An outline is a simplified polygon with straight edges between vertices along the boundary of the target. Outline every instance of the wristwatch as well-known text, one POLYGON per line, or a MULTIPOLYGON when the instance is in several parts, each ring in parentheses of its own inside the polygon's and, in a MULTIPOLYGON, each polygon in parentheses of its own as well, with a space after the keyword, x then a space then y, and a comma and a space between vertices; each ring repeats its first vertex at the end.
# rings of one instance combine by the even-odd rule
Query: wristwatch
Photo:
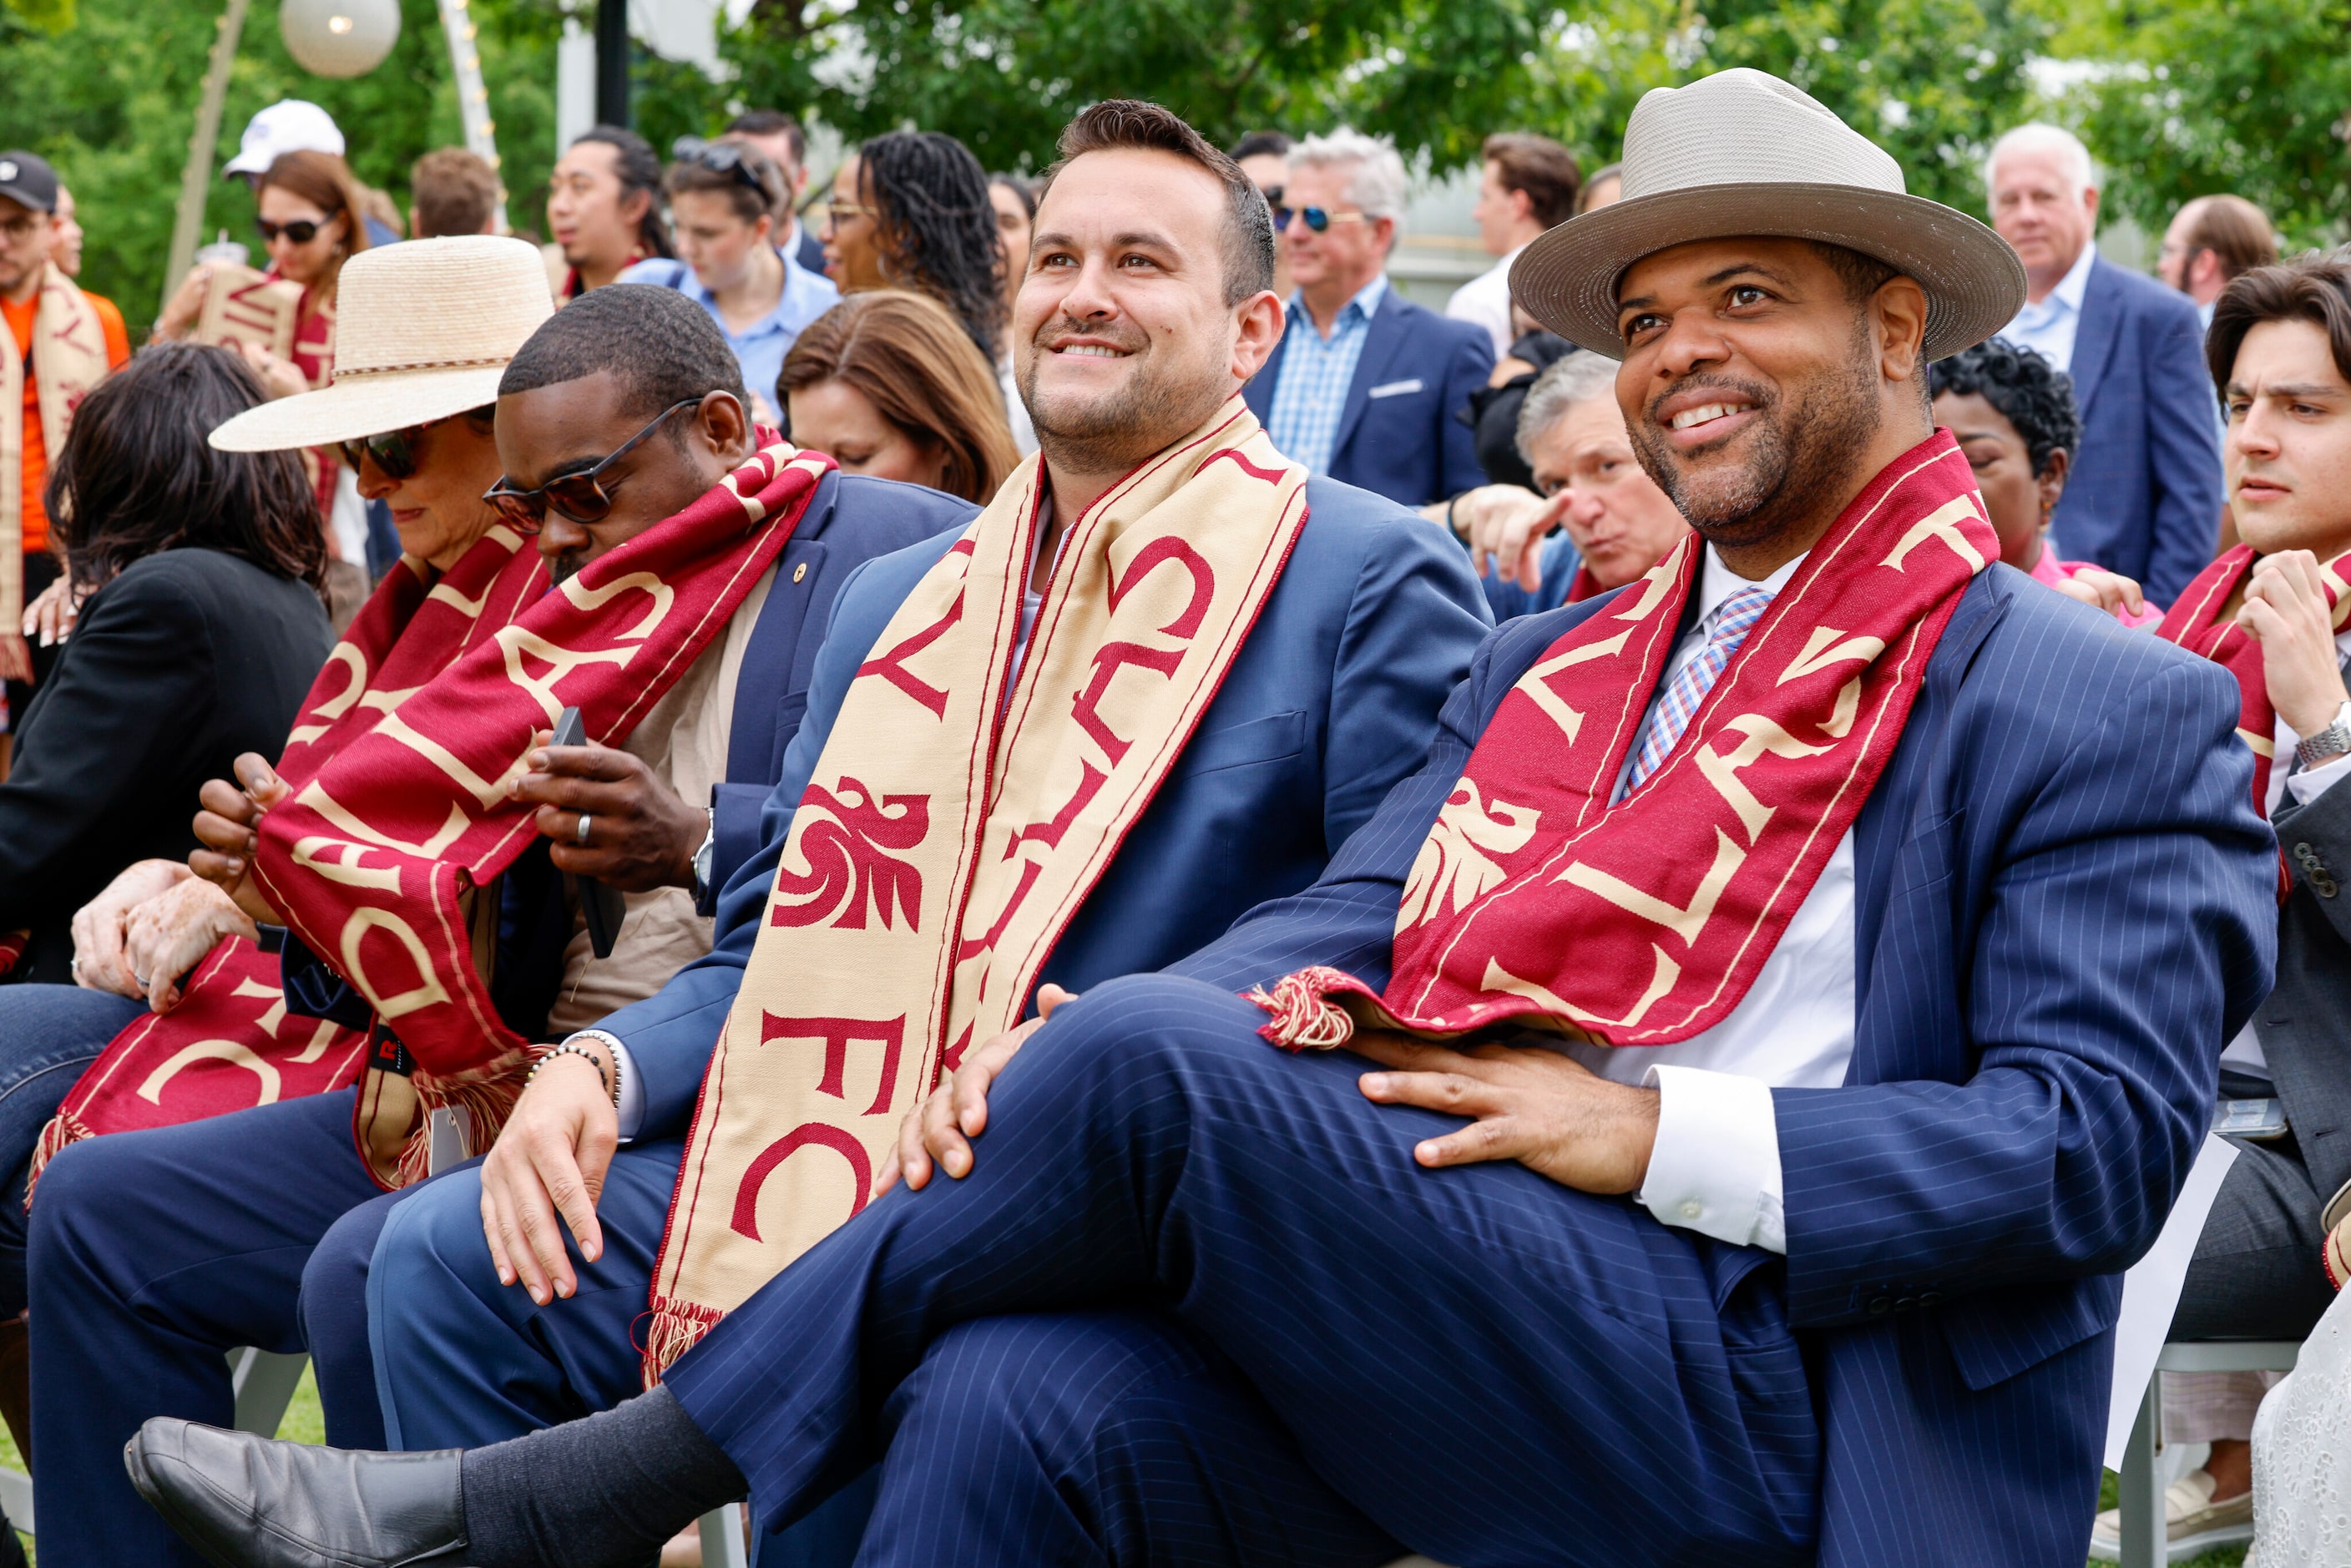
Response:
MULTIPOLYGON (((715 851, 715 810, 708 813, 709 825, 705 838, 692 857, 693 895, 697 907, 706 903, 711 893, 710 879, 715 851)), ((2343 749, 2351 749, 2350 742, 2343 749)))
POLYGON ((2331 724, 2326 727, 2299 741, 2296 747, 2297 756, 2303 768, 2306 769, 2351 752, 2351 701, 2346 701, 2338 709, 2331 724))

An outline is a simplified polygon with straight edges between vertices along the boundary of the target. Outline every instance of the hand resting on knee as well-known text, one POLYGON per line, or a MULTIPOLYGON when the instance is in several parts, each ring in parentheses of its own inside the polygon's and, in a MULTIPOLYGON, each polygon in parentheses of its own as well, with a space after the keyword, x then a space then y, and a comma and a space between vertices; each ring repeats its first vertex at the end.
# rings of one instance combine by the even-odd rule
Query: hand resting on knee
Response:
POLYGON ((522 1284, 538 1305, 575 1294, 578 1281, 564 1246, 563 1231, 568 1228, 587 1261, 596 1261, 603 1250, 596 1207, 618 1141, 618 1119, 608 1086, 612 1066, 607 1049, 591 1037, 577 1041, 597 1062, 571 1053, 551 1057, 532 1075, 479 1171, 484 1235, 502 1285, 522 1284))
POLYGON ((1049 982, 1038 993, 1039 1016, 993 1037, 967 1053, 952 1078, 906 1114, 896 1146, 886 1154, 872 1183, 872 1195, 877 1197, 890 1190, 903 1175, 910 1190, 919 1190, 929 1183, 934 1165, 958 1179, 970 1173, 974 1158, 968 1141, 986 1129, 987 1091, 1003 1068, 1061 1005, 1074 998, 1074 994, 1049 982))

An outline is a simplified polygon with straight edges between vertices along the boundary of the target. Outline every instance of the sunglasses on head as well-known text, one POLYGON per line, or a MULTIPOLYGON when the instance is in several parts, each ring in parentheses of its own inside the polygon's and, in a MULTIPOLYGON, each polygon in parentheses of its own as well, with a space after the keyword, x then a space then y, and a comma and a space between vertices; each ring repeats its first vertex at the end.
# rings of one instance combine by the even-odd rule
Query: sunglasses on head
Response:
POLYGON ((766 193, 745 148, 735 142, 715 141, 677 149, 679 160, 727 176, 762 194, 766 193))
POLYGON ((549 507, 565 517, 580 524, 591 524, 608 517, 613 505, 611 494, 601 481, 603 474, 677 413, 700 406, 701 397, 684 399, 656 416, 626 442, 589 468, 559 476, 534 489, 517 489, 504 477, 483 497, 505 523, 525 535, 539 532, 549 507))
POLYGON ((295 245, 307 245, 314 239, 324 225, 320 223, 309 220, 297 220, 282 224, 256 218, 255 226, 266 245, 282 235, 295 245))
POLYGON ((1364 213, 1332 213, 1320 206, 1309 205, 1293 209, 1277 204, 1272 212, 1277 231, 1285 230, 1293 216, 1304 222, 1309 230, 1318 234, 1325 232, 1333 224, 1363 223, 1371 221, 1364 213))

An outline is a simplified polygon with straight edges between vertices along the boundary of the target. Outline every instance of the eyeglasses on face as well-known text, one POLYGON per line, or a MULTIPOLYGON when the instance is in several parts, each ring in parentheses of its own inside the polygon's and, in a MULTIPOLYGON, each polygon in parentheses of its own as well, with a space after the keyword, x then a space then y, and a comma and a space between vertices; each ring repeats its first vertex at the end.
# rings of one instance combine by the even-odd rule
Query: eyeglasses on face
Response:
POLYGON ((1333 213, 1318 205, 1308 205, 1294 209, 1278 205, 1274 209, 1274 221, 1277 231, 1285 230, 1293 216, 1302 221, 1310 231, 1319 234, 1325 232, 1334 224, 1367 223, 1373 221, 1368 215, 1360 212, 1333 213))
POLYGON ((608 517, 614 503, 601 478, 608 469, 649 437, 670 418, 685 410, 700 407, 701 397, 682 400, 659 414, 627 441, 588 469, 561 476, 534 489, 517 489, 504 477, 482 497, 508 526, 524 534, 538 534, 550 507, 577 523, 592 524, 608 517))
POLYGON ((34 235, 50 214, 27 213, 0 222, 0 232, 9 242, 21 242, 34 235))
POLYGON ((315 239, 324 225, 311 220, 298 220, 279 224, 265 219, 256 218, 256 228, 266 244, 273 242, 282 235, 293 245, 306 245, 315 239))
POLYGON ((862 204, 835 200, 827 203, 826 211, 831 220, 837 225, 848 219, 860 216, 879 217, 878 210, 862 204))

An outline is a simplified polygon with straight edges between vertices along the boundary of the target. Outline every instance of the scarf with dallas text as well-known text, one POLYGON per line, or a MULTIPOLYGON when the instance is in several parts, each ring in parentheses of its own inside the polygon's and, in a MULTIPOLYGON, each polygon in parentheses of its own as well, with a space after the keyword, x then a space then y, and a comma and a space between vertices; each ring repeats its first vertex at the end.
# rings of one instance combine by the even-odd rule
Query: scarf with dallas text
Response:
POLYGON ((778 444, 762 450, 683 510, 590 561, 351 738, 264 820, 253 875, 289 927, 369 1002, 377 1020, 378 1044, 359 1107, 360 1151, 381 1183, 396 1187, 425 1173, 424 1114, 445 1106, 464 1110, 469 1144, 477 1152, 494 1139, 538 1051, 496 1015, 485 972, 496 945, 496 905, 486 886, 533 842, 535 806, 511 795, 537 732, 552 727, 565 707, 577 707, 592 741, 619 746, 704 651, 784 548, 832 460, 778 444))
POLYGON ((648 1384, 758 1286, 864 1206, 874 1166, 902 1121, 970 1046, 1016 1024, 1045 959, 1180 754, 1273 589, 1305 519, 1304 470, 1282 458, 1237 397, 1201 427, 1141 465, 1068 525, 1023 656, 1019 631, 1046 487, 1040 458, 1030 456, 896 611, 850 687, 795 816, 742 985, 703 1083, 653 1285, 644 1362, 648 1384))
MULTIPOLYGON (((207 954, 170 1014, 144 1014, 123 1030, 83 1074, 44 1131, 34 1155, 34 1177, 58 1149, 86 1137, 192 1122, 347 1086, 359 1077, 366 1052, 366 1034, 286 1011, 279 960, 243 937, 230 936, 207 954)), ((496 525, 442 575, 412 556, 395 564, 331 652, 300 707, 275 771, 298 792, 335 754, 471 649, 509 623, 544 592, 547 579, 537 551, 510 529, 496 525)))
POLYGON ((1288 1049, 1343 1045, 1359 1024, 1447 1039, 1507 1022, 1613 1046, 1677 1043, 1719 1023, 1738 1006, 1893 754, 1933 649, 1968 585, 2000 552, 1965 457, 1940 430, 1885 468, 1838 517, 1747 634, 1663 764, 1620 802, 1610 799, 1669 659, 1700 574, 1702 541, 1694 535, 1610 604, 1552 643, 1500 702, 1410 869, 1397 915, 1392 978, 1382 993, 1334 967, 1308 968, 1249 996, 1273 1016, 1260 1033, 1288 1049))

